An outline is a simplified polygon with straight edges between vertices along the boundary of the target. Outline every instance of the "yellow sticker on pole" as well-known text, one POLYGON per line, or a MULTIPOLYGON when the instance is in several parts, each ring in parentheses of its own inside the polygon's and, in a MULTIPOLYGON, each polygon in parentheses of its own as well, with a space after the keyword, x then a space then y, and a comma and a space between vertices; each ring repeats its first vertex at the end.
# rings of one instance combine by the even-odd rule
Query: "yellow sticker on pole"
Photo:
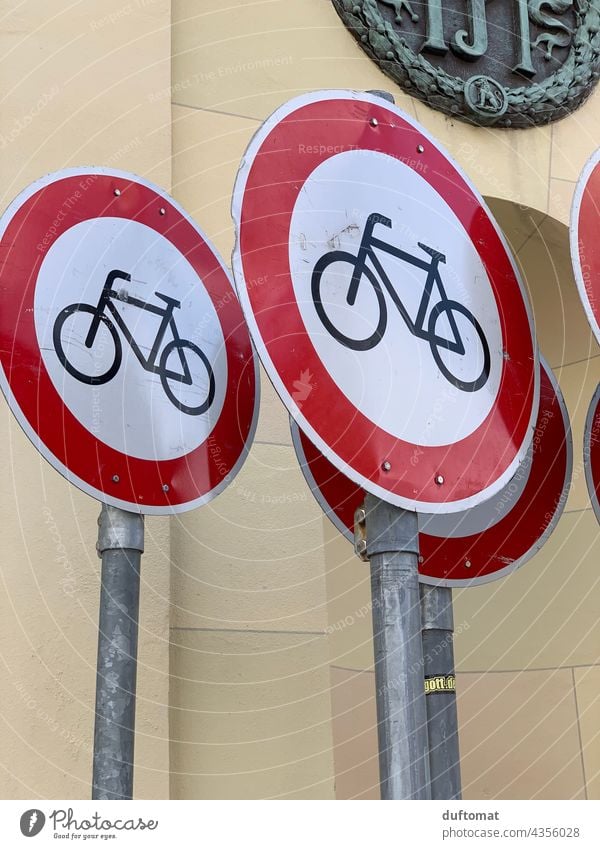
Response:
POLYGON ((455 681, 455 675, 453 674, 446 675, 429 677, 424 679, 425 691, 425 695, 438 692, 456 692, 455 681))

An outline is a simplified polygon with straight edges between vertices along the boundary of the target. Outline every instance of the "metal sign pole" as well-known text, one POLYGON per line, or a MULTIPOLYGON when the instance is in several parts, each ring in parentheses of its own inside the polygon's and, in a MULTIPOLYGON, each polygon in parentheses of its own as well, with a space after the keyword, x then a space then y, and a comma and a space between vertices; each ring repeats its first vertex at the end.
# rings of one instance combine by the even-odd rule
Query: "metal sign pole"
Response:
POLYGON ((366 553, 370 561, 372 599, 381 796, 381 799, 430 799, 427 724, 425 697, 422 672, 423 666, 418 570, 418 537, 417 514, 389 504, 367 493, 365 504, 366 553))
MULTIPOLYGON (((436 653, 439 643, 445 660, 450 656, 451 664, 448 668, 454 674, 452 642, 452 596, 436 595, 437 588, 427 588, 419 605, 418 557, 419 553, 417 514, 390 506, 369 495, 366 500, 367 550, 371 567, 381 786, 381 799, 445 799, 460 798, 460 780, 455 693, 450 703, 448 692, 442 696, 442 704, 425 698, 421 670, 429 677, 428 665, 434 670, 439 662, 436 653), (401 715, 401 722, 390 718, 397 712, 401 715), (378 502, 378 513, 372 515, 373 505, 378 502), (449 617, 450 636, 445 628, 449 617)), ((394 95, 385 91, 371 89, 370 93, 394 103, 394 95)))
POLYGON ((102 561, 96 693, 96 713, 94 737, 92 800, 132 799, 133 791, 133 772, 139 599, 141 555, 144 547, 144 517, 111 506, 103 505, 98 521, 99 527, 97 549, 102 561))
POLYGON ((453 643, 453 629, 452 592, 450 588, 432 586, 421 584, 421 597, 422 638, 429 747, 429 757, 431 780, 431 798, 435 800, 461 800, 461 784, 453 643))

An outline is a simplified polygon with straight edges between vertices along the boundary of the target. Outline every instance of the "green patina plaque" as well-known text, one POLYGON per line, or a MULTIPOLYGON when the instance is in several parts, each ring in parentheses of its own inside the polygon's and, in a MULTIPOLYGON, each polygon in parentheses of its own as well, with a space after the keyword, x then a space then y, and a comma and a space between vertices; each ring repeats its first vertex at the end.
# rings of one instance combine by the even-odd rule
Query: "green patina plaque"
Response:
POLYGON ((521 128, 550 122, 567 116, 587 98, 600 74, 600 0, 331 0, 341 18, 365 51, 383 71, 409 93, 439 110, 478 125, 521 128))

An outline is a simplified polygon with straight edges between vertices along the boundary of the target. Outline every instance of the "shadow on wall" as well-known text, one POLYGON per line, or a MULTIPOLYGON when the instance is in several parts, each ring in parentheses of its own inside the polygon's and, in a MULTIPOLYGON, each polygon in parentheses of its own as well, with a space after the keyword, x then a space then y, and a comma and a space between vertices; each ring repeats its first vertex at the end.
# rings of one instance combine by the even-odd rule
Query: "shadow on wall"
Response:
MULTIPOLYGON (((454 591, 455 645, 464 799, 535 799, 600 798, 600 740, 594 722, 600 708, 600 627, 595 612, 600 586, 597 564, 600 529, 591 510, 582 470, 582 433, 587 408, 600 378, 600 353, 586 321, 571 269, 567 226, 542 212, 490 197, 487 201, 515 256, 533 307, 540 350, 555 372, 565 396, 573 430, 574 470, 571 492, 563 516, 546 546, 518 572, 488 585, 454 591)), ((375 704, 368 569, 353 556, 350 546, 325 519, 332 715, 337 799, 379 797, 375 704)))

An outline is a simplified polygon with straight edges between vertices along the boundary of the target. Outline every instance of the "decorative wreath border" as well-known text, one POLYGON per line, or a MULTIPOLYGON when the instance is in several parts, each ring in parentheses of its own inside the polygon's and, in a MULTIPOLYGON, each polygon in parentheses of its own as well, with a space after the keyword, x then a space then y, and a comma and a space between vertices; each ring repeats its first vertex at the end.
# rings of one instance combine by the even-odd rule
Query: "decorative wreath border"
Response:
POLYGON ((423 55, 414 53, 389 22, 383 16, 376 0, 331 0, 337 12, 365 51, 378 64, 382 71, 398 83, 407 92, 446 114, 477 124, 524 128, 547 123, 565 117, 577 108, 589 95, 600 74, 600 0, 575 0, 575 13, 578 24, 569 55, 560 69, 541 82, 512 88, 505 88, 508 104, 506 111, 495 119, 493 115, 486 118, 471 111, 466 104, 464 94, 465 82, 432 65, 423 55))

